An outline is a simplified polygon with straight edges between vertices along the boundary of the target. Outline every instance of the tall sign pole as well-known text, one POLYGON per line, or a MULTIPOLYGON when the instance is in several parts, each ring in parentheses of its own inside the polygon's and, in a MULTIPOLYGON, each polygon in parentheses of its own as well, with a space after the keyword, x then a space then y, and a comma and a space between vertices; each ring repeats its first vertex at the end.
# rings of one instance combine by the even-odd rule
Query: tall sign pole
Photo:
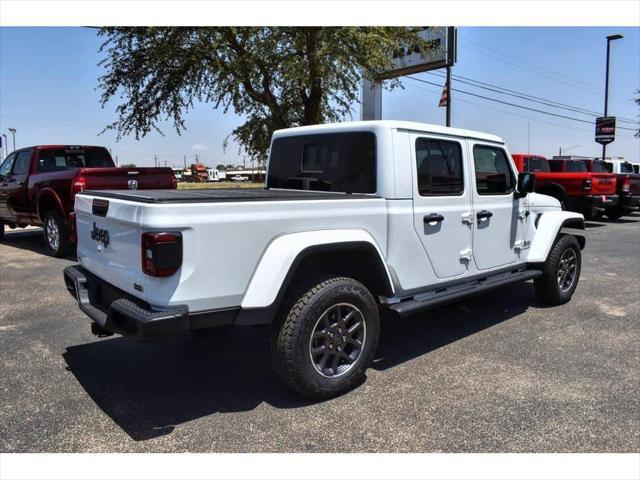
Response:
MULTIPOLYGON (((450 85, 451 65, 455 62, 455 27, 423 27, 418 29, 420 35, 424 40, 432 43, 434 47, 423 53, 415 46, 407 45, 403 51, 393 53, 393 67, 388 71, 383 73, 375 79, 363 79, 361 100, 362 100, 360 120, 378 120, 382 118, 382 84, 383 80, 446 67, 450 85)), ((447 125, 450 124, 451 117, 450 104, 450 86, 449 87, 449 99, 447 105, 447 125)))
POLYGON ((605 85, 604 117, 598 118, 596 122, 596 141, 602 144, 602 161, 605 162, 606 152, 606 145, 613 141, 615 133, 615 117, 608 118, 608 103, 609 81, 610 50, 610 45, 611 41, 621 39, 624 37, 619 34, 607 36, 606 64, 605 85), (599 135, 599 128, 598 121, 600 121, 601 134, 603 125, 610 127, 613 121, 613 135, 610 137, 600 136, 604 141, 599 141, 598 137, 599 135))

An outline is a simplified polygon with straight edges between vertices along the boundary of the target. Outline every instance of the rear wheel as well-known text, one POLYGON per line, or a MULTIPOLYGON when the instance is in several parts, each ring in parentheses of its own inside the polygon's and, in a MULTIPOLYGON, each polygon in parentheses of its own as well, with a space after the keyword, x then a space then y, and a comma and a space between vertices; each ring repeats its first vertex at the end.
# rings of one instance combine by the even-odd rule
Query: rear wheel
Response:
POLYGON ((0 222, 0 241, 3 240, 4 236, 4 233, 5 227, 4 223, 0 222))
POLYGON ((377 346, 380 326, 378 309, 374 298, 365 286, 351 278, 335 277, 319 283, 295 299, 293 305, 280 322, 272 341, 272 358, 276 372, 287 386, 307 397, 315 399, 329 398, 349 391, 359 383, 373 359, 377 346))
POLYGON ((55 210, 50 210, 45 216, 43 224, 43 233, 46 247, 50 254, 55 257, 63 257, 67 255, 70 249, 70 233, 67 225, 59 211, 55 210))
POLYGON ((552 305, 559 305, 568 302, 571 298, 577 286, 581 269, 581 255, 580 246, 576 238, 571 235, 562 235, 557 241, 551 249, 543 268, 543 275, 534 281, 535 290, 539 298, 545 302, 552 305))

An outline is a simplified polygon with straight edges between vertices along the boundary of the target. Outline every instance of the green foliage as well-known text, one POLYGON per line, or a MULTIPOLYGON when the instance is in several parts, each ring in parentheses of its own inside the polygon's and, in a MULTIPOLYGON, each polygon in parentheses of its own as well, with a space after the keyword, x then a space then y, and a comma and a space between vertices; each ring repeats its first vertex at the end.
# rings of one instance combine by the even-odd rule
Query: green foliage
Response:
POLYGON ((136 164, 130 163, 128 164, 123 164, 119 166, 122 168, 136 168, 136 164))
MULTIPOLYGON (((196 101, 210 103, 216 108, 231 109, 245 118, 245 122, 230 133, 251 157, 264 161, 273 130, 294 126, 315 124, 340 120, 351 114, 351 107, 359 98, 359 87, 363 74, 371 79, 390 68, 392 60, 390 53, 412 44, 423 52, 432 46, 421 39, 415 31, 404 27, 209 27, 205 28, 149 27, 125 28, 102 28, 100 34, 106 38, 100 50, 106 56, 100 64, 107 72, 99 78, 102 106, 116 98, 117 120, 106 128, 116 130, 119 136, 133 134, 138 138, 158 129, 158 122, 169 119, 179 134, 185 129, 184 116, 196 101)), ((385 82, 390 89, 399 86, 398 80, 385 82)))
POLYGON ((217 170, 225 170, 226 168, 224 164, 218 164, 216 167, 217 170))

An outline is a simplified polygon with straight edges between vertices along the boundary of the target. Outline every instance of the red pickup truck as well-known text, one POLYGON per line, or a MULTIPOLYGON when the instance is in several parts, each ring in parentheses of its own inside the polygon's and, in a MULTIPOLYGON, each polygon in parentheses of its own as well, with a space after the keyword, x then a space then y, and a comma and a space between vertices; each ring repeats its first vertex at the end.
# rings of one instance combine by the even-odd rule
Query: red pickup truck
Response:
POLYGON ((176 188, 177 183, 171 168, 117 168, 106 148, 97 146, 46 145, 20 149, 9 154, 0 166, 0 240, 4 235, 4 225, 11 227, 43 226, 45 243, 50 253, 57 257, 66 255, 75 241, 75 225, 73 214, 75 193, 86 190, 136 189, 157 189, 176 188))
POLYGON ((598 173, 590 172, 584 162, 579 160, 547 160, 545 156, 529 154, 512 154, 519 172, 535 172, 536 180, 536 192, 554 197, 560 201, 563 209, 582 213, 586 219, 593 218, 608 207, 614 206, 618 203, 615 175, 608 173, 598 173))
MULTIPOLYGON (((640 175, 633 173, 613 173, 616 178, 616 192, 618 196, 618 200, 616 204, 605 208, 605 213, 608 218, 612 220, 616 220, 640 208, 640 175)), ((602 173, 611 171, 611 166, 600 160, 592 159, 583 160, 590 172, 602 173)), ((633 171, 630 163, 628 170, 633 171)))

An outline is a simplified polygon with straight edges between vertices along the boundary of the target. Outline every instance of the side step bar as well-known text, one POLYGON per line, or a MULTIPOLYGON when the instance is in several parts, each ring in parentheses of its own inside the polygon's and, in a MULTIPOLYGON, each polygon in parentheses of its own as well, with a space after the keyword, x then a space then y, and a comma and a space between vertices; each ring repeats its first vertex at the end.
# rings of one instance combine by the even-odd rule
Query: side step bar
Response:
POLYGON ((405 316, 410 315, 465 298, 473 296, 510 284, 536 278, 541 276, 542 272, 538 270, 524 270, 520 271, 497 274, 472 281, 446 287, 415 295, 410 299, 388 305, 388 309, 394 311, 401 316, 405 316))

